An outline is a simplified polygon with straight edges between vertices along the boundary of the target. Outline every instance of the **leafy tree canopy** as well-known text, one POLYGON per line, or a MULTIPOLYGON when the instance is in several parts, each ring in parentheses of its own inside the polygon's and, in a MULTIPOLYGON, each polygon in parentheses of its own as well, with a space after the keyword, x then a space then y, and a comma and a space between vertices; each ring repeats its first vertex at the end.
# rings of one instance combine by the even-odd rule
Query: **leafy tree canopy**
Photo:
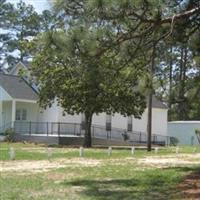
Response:
POLYGON ((71 28, 66 31, 62 30, 56 30, 43 34, 39 40, 39 44, 37 48, 38 53, 34 60, 33 71, 33 75, 36 77, 41 89, 40 94, 40 104, 44 107, 51 105, 56 100, 59 105, 62 106, 65 112, 72 114, 84 113, 86 117, 86 126, 87 124, 86 134, 90 139, 85 142, 85 146, 91 146, 91 137, 90 128, 93 114, 105 112, 108 113, 113 113, 117 112, 123 115, 133 115, 138 118, 141 116, 146 106, 145 95, 141 89, 142 87, 142 80, 146 78, 142 68, 145 65, 136 59, 132 64, 126 60, 131 58, 123 52, 129 47, 125 46, 123 49, 117 49, 118 54, 109 51, 100 56, 95 56, 102 44, 97 39, 104 37, 104 31, 97 28, 89 30, 82 27, 71 28), (116 59, 111 59, 113 57, 116 59))

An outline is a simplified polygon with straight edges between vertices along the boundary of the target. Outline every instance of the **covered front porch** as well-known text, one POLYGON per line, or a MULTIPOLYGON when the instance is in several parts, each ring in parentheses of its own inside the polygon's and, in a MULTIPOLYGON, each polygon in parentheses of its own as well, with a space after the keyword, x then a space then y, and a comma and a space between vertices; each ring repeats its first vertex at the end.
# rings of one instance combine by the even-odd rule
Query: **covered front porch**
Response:
POLYGON ((22 100, 16 99, 6 99, 8 100, 3 99, 5 100, 0 100, 0 114, 1 112, 0 119, 0 132, 4 132, 6 129, 10 128, 14 128, 14 122, 17 121, 25 121, 23 122, 30 121, 37 121, 38 117, 38 113, 39 109, 38 105, 36 101, 25 100, 21 99, 22 100))
POLYGON ((38 103, 37 105, 38 95, 37 93, 27 81, 22 78, 18 76, 14 76, 0 73, 0 133, 4 132, 6 129, 10 128, 14 128, 14 122, 17 121, 37 121, 39 108, 38 103))

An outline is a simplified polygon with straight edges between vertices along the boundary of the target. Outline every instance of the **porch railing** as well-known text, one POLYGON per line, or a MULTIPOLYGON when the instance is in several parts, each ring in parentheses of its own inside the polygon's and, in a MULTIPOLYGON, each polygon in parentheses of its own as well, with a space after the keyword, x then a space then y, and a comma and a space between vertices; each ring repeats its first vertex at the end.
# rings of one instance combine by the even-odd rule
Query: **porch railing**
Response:
MULTIPOLYGON (((82 124, 76 123, 51 122, 31 122, 15 121, 14 124, 14 130, 16 134, 36 135, 57 136, 84 136, 85 131, 83 128, 82 124)), ((128 132, 124 129, 114 128, 112 126, 112 129, 108 131, 105 126, 92 125, 91 128, 91 133, 93 138, 122 141, 127 141, 130 143, 146 143, 147 141, 147 137, 146 133, 133 131, 134 132, 128 132)), ((170 137, 157 134, 152 134, 152 144, 168 145, 170 141, 170 137)))
POLYGON ((0 127, 0 134, 2 134, 8 129, 12 128, 12 122, 9 122, 0 127))

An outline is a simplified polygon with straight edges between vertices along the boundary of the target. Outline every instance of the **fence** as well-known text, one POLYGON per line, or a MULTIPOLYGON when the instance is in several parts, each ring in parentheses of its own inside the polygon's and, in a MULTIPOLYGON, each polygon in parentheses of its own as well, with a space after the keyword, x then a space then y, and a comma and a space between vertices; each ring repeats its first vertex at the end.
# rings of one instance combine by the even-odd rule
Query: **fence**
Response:
POLYGON ((10 121, 9 123, 7 123, 0 127, 0 134, 4 133, 7 129, 11 128, 12 124, 10 121))
MULTIPOLYGON (((14 129, 15 133, 20 134, 36 135, 57 136, 63 136, 61 137, 70 136, 84 136, 85 130, 84 130, 82 125, 77 123, 71 123, 39 122, 29 122, 15 121, 14 124, 14 129)), ((147 137, 146 133, 142 132, 126 132, 126 130, 117 128, 112 128, 110 131, 106 130, 106 127, 94 125, 91 126, 91 131, 92 137, 97 138, 110 140, 127 141, 130 143, 146 143, 147 141, 147 137)), ((159 135, 157 134, 153 134, 152 137, 152 143, 155 144, 168 145, 170 140, 168 136, 159 135)))

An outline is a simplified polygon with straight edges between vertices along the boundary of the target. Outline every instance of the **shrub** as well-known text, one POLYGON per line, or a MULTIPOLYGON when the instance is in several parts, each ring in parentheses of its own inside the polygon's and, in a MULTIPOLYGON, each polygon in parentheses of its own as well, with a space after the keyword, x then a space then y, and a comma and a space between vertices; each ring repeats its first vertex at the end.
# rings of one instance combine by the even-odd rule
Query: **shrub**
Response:
POLYGON ((200 128, 199 128, 195 130, 196 135, 199 142, 200 144, 200 128))
POLYGON ((129 140, 130 137, 129 136, 126 131, 123 133, 122 132, 122 136, 124 140, 125 141, 129 140))
POLYGON ((4 134, 6 137, 6 141, 10 142, 14 142, 14 135, 15 133, 13 129, 12 128, 8 128, 10 129, 5 130, 4 134))
POLYGON ((199 128, 195 130, 195 133, 198 135, 200 135, 200 128, 199 128))
POLYGON ((170 137, 170 145, 177 146, 177 145, 179 142, 178 138, 174 137, 170 137))

